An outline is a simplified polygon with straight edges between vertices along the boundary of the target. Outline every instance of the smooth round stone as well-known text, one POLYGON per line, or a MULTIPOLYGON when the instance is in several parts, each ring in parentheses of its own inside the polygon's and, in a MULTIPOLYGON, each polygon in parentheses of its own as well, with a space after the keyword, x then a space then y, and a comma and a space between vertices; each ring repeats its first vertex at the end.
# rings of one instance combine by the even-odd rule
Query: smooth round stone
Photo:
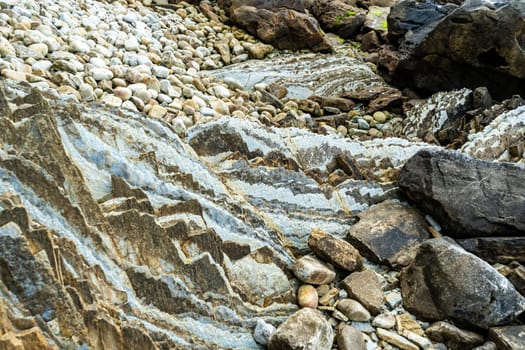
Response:
POLYGON ((153 105, 149 111, 148 114, 149 117, 155 119, 162 119, 167 113, 168 112, 166 108, 162 106, 158 105, 153 105))
POLYGON ((13 70, 9 69, 3 69, 1 72, 1 74, 4 78, 14 80, 21 81, 26 80, 26 73, 13 70))
POLYGON ((160 92, 160 82, 154 77, 148 76, 146 75, 143 80, 142 82, 145 84, 146 84, 147 88, 153 90, 157 92, 160 92))
POLYGON ((141 100, 145 103, 147 103, 152 97, 152 96, 149 90, 138 90, 134 92, 133 91, 133 95, 141 100))
POLYGON ((168 77, 169 75, 169 69, 165 67, 161 66, 153 66, 152 70, 152 74, 156 76, 157 78, 164 79, 168 77))
POLYGON ((122 100, 116 96, 107 94, 109 95, 107 95, 101 98, 101 102, 111 107, 120 107, 122 104, 122 100))
POLYGON ((94 93, 96 97, 96 98, 100 98, 103 95, 104 91, 100 88, 96 88, 94 89, 94 93))
POLYGON ((206 102, 200 97, 196 95, 195 95, 190 99, 193 101, 201 108, 206 107, 206 102))
POLYGON ((59 50, 61 46, 59 42, 53 37, 46 37, 45 39, 44 37, 43 43, 47 45, 48 49, 48 52, 53 52, 59 50))
POLYGON ((138 112, 138 109, 134 103, 128 100, 123 102, 121 108, 126 109, 133 111, 138 112))
POLYGON ((396 320, 393 314, 389 312, 385 312, 377 316, 373 319, 372 324, 375 327, 383 328, 386 329, 390 329, 394 327, 396 323, 396 320))
POLYGON ((223 101, 219 100, 215 101, 210 102, 211 107, 213 108, 215 112, 222 115, 226 115, 230 114, 228 105, 223 101))
POLYGON ((298 303, 300 307, 302 307, 317 308, 318 304, 318 294, 316 289, 311 285, 303 285, 299 287, 297 294, 298 303))
POLYGON ((47 71, 51 68, 52 64, 52 62, 47 60, 42 60, 41 61, 37 61, 31 65, 33 70, 47 71))
POLYGON ((48 53, 48 47, 46 44, 42 43, 37 43, 30 45, 28 48, 42 55, 42 56, 46 56, 48 53))
POLYGON ((114 87, 126 87, 127 85, 126 81, 124 79, 120 78, 115 78, 112 80, 113 86, 114 87))
POLYGON ((140 47, 140 45, 138 41, 135 37, 131 36, 124 42, 124 46, 126 50, 131 51, 139 51, 140 47))
POLYGON ((187 115, 194 115, 195 113, 195 108, 191 106, 187 105, 183 107, 183 112, 187 115))
POLYGON ((91 101, 95 100, 95 96, 93 87, 91 85, 87 84, 83 84, 79 86, 79 92, 82 100, 87 101, 91 101))
POLYGON ((131 23, 135 23, 139 18, 138 14, 135 12, 130 11, 121 18, 126 22, 131 23))
POLYGON ((357 301, 352 299, 341 299, 337 305, 337 309, 339 309, 349 320, 361 322, 367 322, 371 317, 370 313, 366 309, 366 308, 357 301))
POLYGON ((130 99, 133 93, 132 92, 129 88, 123 87, 117 87, 113 89, 113 94, 122 100, 125 101, 130 99))
POLYGON ((204 107, 199 110, 199 112, 204 116, 208 116, 212 117, 216 115, 216 111, 211 108, 207 107, 204 107))
POLYGON ((214 95, 218 98, 227 98, 231 97, 231 93, 230 92, 225 86, 221 85, 218 84, 213 87, 213 91, 214 95))
POLYGON ((163 94, 158 94, 157 99, 157 101, 161 104, 166 105, 172 102, 173 100, 172 98, 167 95, 163 94))
POLYGON ((381 123, 385 123, 387 119, 387 115, 384 112, 378 111, 373 114, 373 118, 376 122, 381 123))
POLYGON ((80 53, 87 53, 90 51, 90 47, 85 41, 85 40, 79 37, 75 37, 77 38, 72 38, 70 44, 70 48, 71 52, 80 53))
POLYGON ((129 101, 130 101, 136 106, 139 111, 142 111, 144 109, 145 105, 145 103, 139 98, 135 96, 132 96, 129 101))
POLYGON ((104 68, 94 68, 90 70, 90 74, 96 81, 107 80, 111 80, 114 76, 112 71, 108 69, 104 68))
POLYGON ((106 63, 104 59, 97 57, 92 57, 89 62, 91 64, 96 67, 101 68, 106 68, 106 63))

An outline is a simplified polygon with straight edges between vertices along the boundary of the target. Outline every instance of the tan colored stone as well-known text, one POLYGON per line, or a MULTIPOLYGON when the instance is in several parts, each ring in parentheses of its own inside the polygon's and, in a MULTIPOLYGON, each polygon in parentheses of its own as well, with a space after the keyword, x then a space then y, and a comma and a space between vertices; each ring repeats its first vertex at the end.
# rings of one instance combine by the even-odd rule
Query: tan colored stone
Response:
POLYGON ((313 229, 309 238, 308 243, 309 246, 315 254, 331 263, 335 266, 350 272, 361 269, 363 263, 362 258, 358 250, 354 248, 351 244, 339 238, 333 236, 324 232, 319 229, 313 229))
POLYGON ((318 295, 316 290, 313 286, 309 285, 303 285, 299 287, 297 295, 298 303, 300 307, 302 307, 317 308, 318 304, 318 295))

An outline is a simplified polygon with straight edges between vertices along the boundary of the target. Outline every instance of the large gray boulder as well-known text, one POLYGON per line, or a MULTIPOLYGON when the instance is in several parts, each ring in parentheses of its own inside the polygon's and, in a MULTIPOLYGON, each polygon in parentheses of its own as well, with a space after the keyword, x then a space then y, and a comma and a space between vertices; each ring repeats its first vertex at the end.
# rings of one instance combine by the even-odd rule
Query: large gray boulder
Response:
POLYGON ((292 315, 282 324, 278 327, 276 332, 270 338, 268 346, 268 350, 305 350, 309 349, 324 350, 331 350, 334 338, 333 329, 321 312, 310 308, 303 308, 292 315))
POLYGON ((487 86, 492 95, 500 99, 516 94, 525 94, 525 20, 525 3, 521 0, 508 0, 492 1, 472 0, 466 1, 460 6, 451 3, 443 5, 432 1, 420 2, 413 0, 403 0, 393 7, 388 20, 388 27, 393 40, 400 38, 398 43, 401 54, 397 66, 391 71, 395 81, 429 92, 434 92, 464 87, 474 88, 480 86, 487 86))
POLYGON ((449 318, 463 325, 487 329, 491 327, 506 324, 525 311, 525 298, 519 294, 508 280, 487 263, 464 250, 447 238, 431 239, 422 244, 414 261, 401 275, 401 289, 405 308, 418 317, 433 320, 449 318))
POLYGON ((481 161, 454 151, 433 149, 420 151, 407 162, 400 172, 399 183, 410 198, 418 203, 421 208, 430 213, 437 219, 447 235, 458 237, 498 236, 525 236, 525 216, 523 215, 525 206, 525 172, 523 166, 507 163, 500 163, 481 161))

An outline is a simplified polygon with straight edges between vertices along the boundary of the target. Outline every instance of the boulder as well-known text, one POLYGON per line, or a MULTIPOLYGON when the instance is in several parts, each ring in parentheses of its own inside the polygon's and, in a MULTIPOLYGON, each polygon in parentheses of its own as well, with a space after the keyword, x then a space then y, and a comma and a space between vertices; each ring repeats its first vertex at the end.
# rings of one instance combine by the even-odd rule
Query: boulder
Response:
POLYGON ((332 51, 332 46, 328 39, 322 31, 316 19, 305 13, 304 2, 299 0, 292 1, 274 0, 270 1, 256 0, 233 0, 232 2, 224 1, 220 3, 229 15, 232 21, 252 34, 257 36, 264 42, 268 43, 280 49, 290 49, 294 50, 306 48, 320 52, 328 52, 332 51))
POLYGON ((384 294, 379 280, 375 272, 371 270, 367 270, 360 272, 355 272, 351 274, 342 281, 343 288, 348 292, 349 296, 359 301, 362 305, 366 307, 368 311, 375 315, 379 314, 381 306, 384 304, 385 300, 384 294))
POLYGON ((486 1, 466 1, 460 6, 450 3, 443 5, 432 1, 420 2, 413 0, 404 0, 393 6, 388 21, 388 27, 393 40, 399 39, 399 50, 402 54, 391 73, 393 80, 405 86, 410 86, 428 93, 465 87, 474 88, 485 85, 492 95, 499 99, 525 93, 525 21, 525 2, 518 0, 486 1), (494 30, 494 23, 498 23, 498 30, 494 30))
POLYGON ((364 212, 359 214, 360 220, 348 230, 347 239, 351 243, 368 258, 379 263, 385 263, 394 267, 405 266, 409 264, 414 257, 418 245, 429 237, 426 221, 416 209, 410 208, 394 201, 389 200, 376 205, 364 212))
POLYGON ((525 218, 522 214, 525 206, 524 167, 508 163, 494 163, 478 160, 455 151, 430 149, 418 151, 403 167, 399 176, 399 184, 411 199, 418 203, 421 208, 430 213, 440 224, 446 234, 461 238, 484 236, 525 236, 525 218))
POLYGON ((521 325, 519 326, 497 327, 489 330, 489 337, 496 345, 498 350, 517 350, 525 348, 525 326, 521 325))
POLYGON ((467 326, 487 329, 493 326, 504 325, 511 321, 525 310, 525 298, 521 296, 507 279, 486 262, 467 252, 449 239, 439 238, 426 241, 420 246, 417 256, 411 265, 401 274, 400 279, 404 307, 410 312, 419 317, 432 320, 440 320, 444 318, 449 318, 467 326))
POLYGON ((268 345, 268 350, 304 350, 308 349, 327 350, 331 350, 334 336, 332 328, 321 312, 308 308, 304 308, 291 315, 287 320, 278 327, 276 332, 271 336, 268 345))
POLYGON ((329 262, 335 266, 350 272, 361 269, 363 263, 362 258, 358 250, 349 243, 341 239, 326 233, 318 229, 313 229, 308 242, 309 247, 316 255, 329 262))
POLYGON ((365 11, 353 5, 347 1, 341 0, 325 0, 321 1, 311 1, 311 5, 308 8, 314 16, 319 22, 322 28, 326 31, 334 33, 343 38, 352 38, 361 28, 365 21, 366 15, 365 11))

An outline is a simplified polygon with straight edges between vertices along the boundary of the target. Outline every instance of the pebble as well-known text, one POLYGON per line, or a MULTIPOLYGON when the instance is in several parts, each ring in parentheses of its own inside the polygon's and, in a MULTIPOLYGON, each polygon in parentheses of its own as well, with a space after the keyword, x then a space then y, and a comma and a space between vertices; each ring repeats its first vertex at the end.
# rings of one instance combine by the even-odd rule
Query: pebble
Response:
POLYGON ((304 285, 300 286, 297 293, 298 305, 301 307, 317 308, 318 304, 318 295, 316 289, 311 285, 304 285))
POLYGON ((101 102, 111 107, 120 107, 122 104, 122 100, 119 98, 113 95, 105 95, 101 100, 101 102))
POLYGON ((97 81, 106 80, 111 80, 114 76, 111 70, 104 68, 94 68, 90 70, 90 73, 91 77, 97 81))
POLYGON ((153 105, 149 111, 148 114, 149 117, 155 119, 162 119, 167 113, 168 112, 166 108, 162 106, 158 105, 153 105))
POLYGON ((396 323, 396 320, 393 314, 389 312, 385 312, 377 316, 373 319, 372 324, 374 327, 378 327, 386 329, 390 329, 394 327, 396 323))
POLYGON ((389 343, 401 349, 406 350, 418 350, 419 348, 418 346, 411 342, 407 339, 393 332, 379 328, 375 331, 379 338, 384 340, 389 343))
POLYGON ((388 119, 386 114, 385 113, 381 111, 378 111, 373 114, 373 118, 376 122, 381 123, 385 123, 387 120, 388 119))
POLYGON ((334 271, 325 265, 317 259, 311 256, 305 256, 297 260, 293 268, 294 273, 298 279, 304 282, 304 283, 320 285, 329 283, 333 281, 336 275, 334 271))
POLYGON ((352 321, 365 322, 369 321, 371 317, 370 313, 366 309, 366 308, 357 301, 352 299, 341 299, 337 305, 337 307, 348 319, 352 321))

